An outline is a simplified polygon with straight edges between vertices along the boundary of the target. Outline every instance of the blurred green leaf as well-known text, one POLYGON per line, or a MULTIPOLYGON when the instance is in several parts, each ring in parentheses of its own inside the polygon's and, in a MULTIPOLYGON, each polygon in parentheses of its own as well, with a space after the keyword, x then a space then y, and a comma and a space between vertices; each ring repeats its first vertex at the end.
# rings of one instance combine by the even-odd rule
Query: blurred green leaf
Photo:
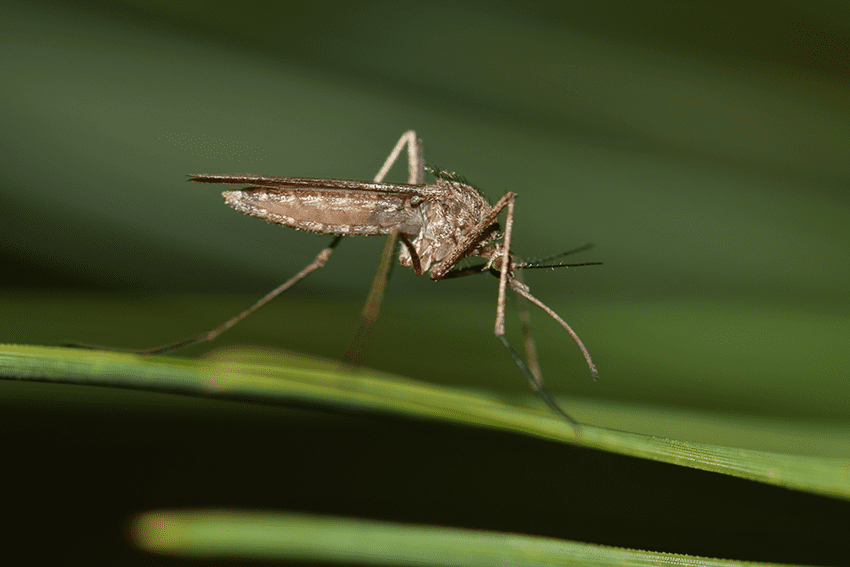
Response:
POLYGON ((735 476, 765 483, 831 496, 850 498, 850 460, 837 458, 825 458, 775 453, 681 441, 584 425, 578 438, 571 425, 540 407, 530 408, 519 407, 487 395, 430 385, 372 371, 345 371, 336 363, 259 350, 240 349, 215 352, 201 360, 147 357, 107 352, 57 348, 5 345, 0 352, 0 375, 9 378, 119 387, 276 404, 327 405, 435 419, 516 432, 601 450, 735 476))
POLYGON ((301 560, 319 562, 341 562, 372 565, 420 565, 443 566, 508 565, 514 566, 579 565, 592 567, 685 565, 707 567, 779 567, 779 564, 727 560, 619 548, 515 534, 479 531, 296 514, 255 513, 223 510, 195 511, 154 511, 137 516, 131 525, 132 537, 139 547, 152 552, 202 558, 301 560))

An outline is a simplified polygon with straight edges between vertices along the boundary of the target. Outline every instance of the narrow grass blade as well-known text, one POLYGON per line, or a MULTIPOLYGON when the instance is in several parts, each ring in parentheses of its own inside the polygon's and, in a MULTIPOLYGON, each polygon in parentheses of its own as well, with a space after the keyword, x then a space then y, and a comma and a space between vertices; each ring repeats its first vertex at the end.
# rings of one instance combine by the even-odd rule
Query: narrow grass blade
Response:
POLYGON ((378 565, 480 566, 505 565, 524 567, 579 565, 588 567, 659 566, 730 567, 781 567, 773 563, 758 563, 618 548, 525 535, 297 514, 285 514, 215 510, 153 511, 136 516, 131 525, 131 534, 135 543, 143 550, 161 554, 200 558, 257 559, 378 565))
POLYGON ((569 423, 545 412, 514 406, 496 398, 480 394, 429 385, 375 372, 349 372, 329 363, 306 363, 303 359, 283 358, 262 351, 230 350, 199 360, 142 356, 70 349, 6 345, 0 347, 0 376, 6 378, 129 388, 268 404, 337 407, 401 414, 424 419, 434 419, 523 433, 552 440, 749 479, 760 482, 831 496, 850 499, 850 458, 824 458, 768 452, 682 441, 583 425, 579 437, 569 423))

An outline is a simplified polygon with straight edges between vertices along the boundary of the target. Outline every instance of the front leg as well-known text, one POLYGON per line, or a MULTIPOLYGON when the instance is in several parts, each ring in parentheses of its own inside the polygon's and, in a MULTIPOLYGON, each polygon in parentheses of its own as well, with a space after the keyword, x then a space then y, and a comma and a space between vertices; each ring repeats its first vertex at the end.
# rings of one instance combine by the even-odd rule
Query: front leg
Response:
MULTIPOLYGON (((501 247, 489 260, 488 265, 498 262, 496 267, 499 271, 499 290, 497 302, 497 312, 494 330, 495 335, 507 350, 528 381, 531 387, 555 413, 561 416, 571 424, 577 437, 581 436, 581 426, 559 406, 540 378, 539 372, 533 372, 510 344, 505 335, 505 318, 506 288, 510 285, 515 291, 539 305, 542 305, 526 291, 525 287, 514 279, 512 273, 512 259, 510 255, 510 245, 512 234, 515 194, 510 191, 499 200, 495 206, 479 221, 474 230, 469 232, 441 263, 431 269, 430 274, 435 281, 446 276, 451 270, 481 238, 494 222, 501 210, 507 208, 504 236, 501 247)), ((536 365, 536 357, 532 363, 536 365)))

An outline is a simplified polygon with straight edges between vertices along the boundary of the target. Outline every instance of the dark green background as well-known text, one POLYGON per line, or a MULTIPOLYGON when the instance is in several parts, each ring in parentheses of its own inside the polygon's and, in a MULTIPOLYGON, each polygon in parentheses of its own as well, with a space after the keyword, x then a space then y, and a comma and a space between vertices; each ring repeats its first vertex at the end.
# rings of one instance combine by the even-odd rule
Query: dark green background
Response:
MULTIPOLYGON (((184 183, 186 174, 210 172, 371 179, 402 131, 417 129, 430 162, 465 175, 494 201, 506 191, 518 192, 514 249, 519 256, 545 256, 591 241, 597 246, 574 261, 604 261, 601 267, 527 274, 532 291, 573 325, 595 357, 601 380, 593 384, 577 350, 563 331, 539 312, 533 314, 545 376, 577 418, 605 426, 588 407, 632 403, 805 425, 824 424, 845 433, 850 410, 848 285, 850 281, 850 8, 844 2, 732 3, 704 2, 447 2, 322 3, 2 2, 0 222, 0 341, 55 345, 67 340, 139 347, 176 340, 212 327, 304 266, 330 239, 250 220, 224 206, 218 188, 184 183)), ((435 283, 397 268, 365 364, 419 379, 524 396, 525 382, 492 335, 497 281, 486 277, 435 283)), ((345 239, 325 269, 218 341, 186 352, 187 357, 226 344, 258 344, 336 358, 345 351, 380 253, 382 239, 345 239)), ((791 447, 750 440, 739 430, 712 442, 847 457, 846 439, 806 439, 791 447)), ((664 436, 704 440, 707 432, 676 428, 674 420, 641 429, 664 436)), ((517 321, 509 318, 509 337, 518 340, 517 321)), ((629 430, 628 408, 617 426, 629 430)))

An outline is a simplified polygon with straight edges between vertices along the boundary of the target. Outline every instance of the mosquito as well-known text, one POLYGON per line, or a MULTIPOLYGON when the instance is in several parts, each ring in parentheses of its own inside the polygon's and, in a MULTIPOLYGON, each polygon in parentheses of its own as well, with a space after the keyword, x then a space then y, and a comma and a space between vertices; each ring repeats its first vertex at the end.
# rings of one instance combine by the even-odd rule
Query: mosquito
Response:
MULTIPOLYGON (((427 272, 433 281, 487 272, 499 279, 494 334, 505 347, 534 390, 554 412, 569 421, 579 435, 578 423, 561 408, 544 385, 529 324, 528 310, 522 298, 536 305, 561 325, 578 345, 595 381, 598 373, 589 353, 576 333, 560 316, 534 296, 521 280, 521 270, 595 265, 599 262, 576 264, 548 263, 559 257, 585 250, 586 246, 534 262, 521 262, 510 253, 516 193, 508 192, 492 206, 479 191, 455 174, 424 166, 422 146, 414 130, 403 134, 372 182, 343 180, 274 177, 254 175, 206 174, 190 175, 190 182, 248 186, 223 192, 226 204, 243 213, 296 229, 335 236, 332 242, 305 268, 246 309, 212 330, 192 338, 147 350, 110 349, 139 354, 156 355, 213 339, 324 265, 344 236, 367 235, 388 235, 382 257, 361 315, 355 338, 343 360, 354 365, 360 357, 377 319, 397 241, 402 243, 398 258, 402 266, 411 267, 417 276, 427 272), (520 313, 527 364, 505 338, 505 308, 507 287, 520 295, 520 313), (408 184, 384 183, 384 178, 406 148, 408 156, 408 184), (483 262, 463 267, 457 265, 469 257, 483 258, 483 262), (425 184, 424 175, 427 170, 434 175, 435 183, 425 184), (498 217, 504 209, 506 213, 504 230, 499 226, 498 217)), ((103 348, 74 344, 82 348, 103 348)))

